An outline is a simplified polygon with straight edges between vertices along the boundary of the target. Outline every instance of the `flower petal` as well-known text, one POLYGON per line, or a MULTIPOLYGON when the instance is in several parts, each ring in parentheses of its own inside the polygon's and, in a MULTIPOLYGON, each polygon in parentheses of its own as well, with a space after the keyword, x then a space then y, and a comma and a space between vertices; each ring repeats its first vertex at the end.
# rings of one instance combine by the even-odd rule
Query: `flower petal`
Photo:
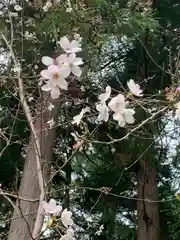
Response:
POLYGON ((71 41, 70 45, 71 43, 71 52, 75 52, 73 53, 77 52, 80 52, 82 50, 80 45, 79 41, 74 40, 72 41, 71 41))
POLYGON ((65 51, 70 48, 70 43, 67 37, 65 36, 61 38, 59 42, 60 45, 63 50, 65 51))
POLYGON ((67 81, 63 78, 60 78, 57 80, 57 84, 59 88, 66 90, 68 89, 68 85, 67 81))
POLYGON ((116 97, 112 98, 108 105, 111 110, 115 112, 119 111, 123 111, 126 105, 125 99, 124 95, 120 94, 119 93, 116 97))
POLYGON ((79 114, 73 117, 73 119, 72 124, 76 124, 79 125, 85 113, 90 112, 90 108, 88 107, 84 108, 83 108, 79 114))
POLYGON ((59 73, 62 78, 64 78, 68 77, 71 71, 70 67, 68 66, 70 65, 61 65, 59 68, 59 73))
POLYGON ((72 73, 76 76, 79 77, 82 75, 82 71, 80 67, 78 66, 73 65, 71 68, 72 73))
POLYGON ((126 109, 125 114, 125 121, 130 124, 131 124, 135 122, 135 120, 133 116, 135 113, 136 112, 132 109, 126 109))
POLYGON ((73 65, 76 58, 76 54, 75 53, 71 53, 70 55, 69 53, 68 60, 69 64, 73 63, 73 65))
POLYGON ((76 57, 73 63, 74 65, 79 66, 77 65, 82 65, 83 63, 82 58, 76 57))
POLYGON ((118 125, 121 127, 124 127, 126 123, 125 119, 122 113, 116 112, 118 113, 114 113, 113 115, 113 119, 118 121, 118 125))
POLYGON ((56 200, 54 199, 50 199, 49 203, 51 207, 56 207, 56 200))
POLYGON ((52 74, 58 73, 59 71, 59 67, 56 65, 51 65, 48 67, 48 71, 52 74))
POLYGON ((64 226, 68 228, 68 227, 73 225, 74 222, 73 221, 71 218, 72 216, 72 212, 71 211, 67 211, 67 209, 66 209, 62 212, 61 216, 61 220, 64 226))
POLYGON ((112 87, 108 86, 107 85, 105 93, 100 94, 98 98, 100 101, 104 101, 104 102, 108 100, 110 98, 111 92, 111 88, 112 87))
POLYGON ((47 70, 42 70, 40 74, 43 78, 44 79, 51 79, 52 77, 52 73, 50 72, 46 69, 47 70))
POLYGON ((52 100, 53 99, 58 99, 60 95, 60 91, 58 87, 53 87, 55 88, 52 88, 50 93, 51 93, 52 100))
POLYGON ((41 85, 41 90, 44 91, 50 91, 52 88, 52 86, 47 83, 48 84, 43 85, 42 87, 41 85))
POLYGON ((50 57, 46 56, 43 56, 42 59, 42 63, 47 66, 53 65, 54 60, 50 57))
POLYGON ((103 121, 107 122, 109 118, 109 111, 108 107, 107 107, 105 102, 101 102, 101 103, 96 105, 96 109, 99 111, 98 120, 99 121, 103 121))
POLYGON ((143 96, 142 91, 140 88, 140 85, 135 83, 136 82, 132 79, 130 79, 127 83, 127 85, 129 89, 134 95, 139 97, 142 96, 143 96))
POLYGON ((60 56, 56 58, 56 60, 58 64, 58 65, 67 64, 68 63, 68 59, 67 54, 61 54, 60 56))

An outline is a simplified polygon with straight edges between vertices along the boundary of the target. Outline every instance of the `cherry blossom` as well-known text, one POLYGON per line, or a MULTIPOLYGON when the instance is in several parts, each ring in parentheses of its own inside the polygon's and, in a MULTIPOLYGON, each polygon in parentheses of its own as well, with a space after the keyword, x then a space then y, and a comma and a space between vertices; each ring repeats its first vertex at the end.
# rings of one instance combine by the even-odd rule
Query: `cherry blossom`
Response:
POLYGON ((116 95, 118 96, 112 98, 108 105, 111 110, 115 112, 119 111, 125 108, 126 106, 125 98, 124 95, 120 94, 116 95))
POLYGON ((111 92, 111 87, 109 86, 107 86, 105 92, 105 93, 100 94, 98 98, 100 101, 104 101, 104 102, 108 100, 110 98, 111 92))
POLYGON ((79 114, 73 117, 73 119, 72 124, 76 124, 79 125, 85 113, 90 112, 90 108, 88 107, 84 108, 83 108, 79 114))
POLYGON ((71 217, 72 217, 72 212, 67 210, 68 209, 64 209, 64 210, 61 215, 61 220, 64 226, 68 228, 68 227, 73 225, 74 222, 73 221, 71 217))
POLYGON ((42 206, 44 210, 44 214, 46 215, 50 215, 51 214, 55 216, 60 215, 58 214, 62 211, 62 207, 59 205, 57 205, 57 203, 55 199, 51 199, 48 204, 46 201, 44 201, 42 202, 42 206))
POLYGON ((48 80, 45 85, 44 85, 40 88, 44 91, 50 91, 52 99, 56 99, 60 96, 60 92, 59 88, 62 89, 67 90, 67 88, 68 84, 64 78, 68 76, 69 72, 68 74, 67 69, 61 67, 61 68, 55 65, 51 65, 47 68, 49 69, 43 70, 41 71, 41 75, 43 78, 48 80))
POLYGON ((72 228, 68 228, 65 235, 60 238, 60 240, 76 240, 74 236, 74 232, 72 228))
POLYGON ((70 41, 69 42, 68 38, 65 36, 61 38, 59 42, 60 45, 63 50, 67 53, 73 53, 80 52, 81 50, 80 44, 79 41, 74 40, 70 41))
POLYGON ((143 96, 142 91, 142 89, 140 89, 140 85, 135 83, 136 82, 132 79, 130 79, 127 83, 127 85, 132 94, 134 94, 134 95, 139 97, 142 96, 143 96))
POLYGON ((68 56, 65 54, 60 55, 56 60, 59 66, 62 66, 66 68, 70 75, 71 71, 75 76, 80 77, 82 73, 82 71, 80 67, 78 66, 83 64, 82 58, 76 57, 76 54, 74 53, 69 54, 68 56))
POLYGON ((96 108, 98 112, 99 110, 99 114, 97 119, 99 120, 97 121, 103 121, 103 119, 106 123, 108 121, 109 117, 109 110, 105 102, 101 102, 98 104, 96 104, 96 108))
POLYGON ((130 124, 134 123, 135 120, 133 116, 135 113, 136 112, 132 109, 126 109, 124 108, 121 112, 121 110, 114 113, 113 115, 113 119, 118 121, 118 125, 121 127, 124 127, 126 123, 130 124))

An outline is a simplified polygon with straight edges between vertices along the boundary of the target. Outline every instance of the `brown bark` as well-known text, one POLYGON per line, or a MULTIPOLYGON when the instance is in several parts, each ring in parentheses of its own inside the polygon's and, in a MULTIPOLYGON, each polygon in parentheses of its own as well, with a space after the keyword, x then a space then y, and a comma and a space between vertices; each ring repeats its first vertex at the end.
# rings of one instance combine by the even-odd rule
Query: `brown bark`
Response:
POLYGON ((159 240, 159 214, 158 203, 156 202, 149 202, 152 201, 157 201, 158 199, 158 194, 156 178, 156 169, 152 164, 147 161, 145 161, 143 165, 139 171, 137 175, 137 179, 138 197, 140 199, 147 199, 151 201, 137 201, 138 223, 137 240, 159 240))
MULTIPOLYGON (((42 158, 41 165, 43 173, 44 181, 45 183, 48 176, 50 164, 52 156, 52 149, 55 137, 55 128, 49 130, 49 126, 47 125, 47 121, 53 117, 55 121, 56 120, 59 107, 60 104, 58 102, 54 103, 55 107, 51 113, 51 116, 47 109, 49 102, 48 104, 47 95, 42 102, 47 106, 42 108, 45 109, 41 115, 39 110, 38 112, 38 116, 35 121, 35 127, 38 134, 39 140, 41 144, 41 152, 42 158)), ((34 226, 34 222, 36 218, 36 214, 38 207, 39 201, 31 202, 17 199, 16 206, 17 207, 13 215, 13 219, 11 222, 8 240, 28 240, 32 239, 32 231, 34 226)), ((24 166, 23 175, 21 181, 18 196, 28 199, 38 199, 40 195, 40 191, 38 177, 37 173, 36 156, 35 146, 34 142, 34 138, 31 133, 26 159, 24 166)))

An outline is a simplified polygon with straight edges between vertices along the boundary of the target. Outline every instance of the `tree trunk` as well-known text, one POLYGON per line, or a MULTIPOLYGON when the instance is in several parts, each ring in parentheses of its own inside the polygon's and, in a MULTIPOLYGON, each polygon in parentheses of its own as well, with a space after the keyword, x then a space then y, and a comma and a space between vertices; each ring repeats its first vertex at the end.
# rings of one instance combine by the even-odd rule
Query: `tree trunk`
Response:
MULTIPOLYGON (((18 196, 28 199, 34 199, 34 201, 28 201, 17 199, 16 204, 16 208, 14 211, 13 218, 11 222, 8 240, 28 240, 32 239, 32 231, 34 226, 34 222, 36 218, 36 214, 38 207, 39 202, 35 199, 38 199, 40 195, 39 183, 37 174, 36 155, 34 140, 34 138, 31 133, 28 149, 26 158, 24 166, 23 174, 20 185, 18 196)), ((50 129, 48 125, 47 126, 47 121, 52 118, 56 120, 59 107, 60 104, 58 102, 54 103, 55 107, 50 114, 50 112, 47 109, 49 103, 47 95, 42 102, 44 106, 43 109, 45 109, 41 115, 39 110, 37 114, 37 117, 35 121, 35 127, 38 134, 41 145, 41 153, 43 161, 41 161, 41 165, 43 173, 44 181, 45 183, 48 176, 52 155, 52 149, 55 137, 55 128, 50 129)))
POLYGON ((149 202, 152 201, 157 201, 158 199, 158 194, 156 178, 156 168, 152 164, 147 161, 144 161, 144 163, 141 167, 137 175, 137 179, 138 197, 140 199, 147 199, 151 201, 147 202, 149 201, 137 201, 138 223, 137 240, 159 240, 159 214, 158 203, 156 202, 149 202))

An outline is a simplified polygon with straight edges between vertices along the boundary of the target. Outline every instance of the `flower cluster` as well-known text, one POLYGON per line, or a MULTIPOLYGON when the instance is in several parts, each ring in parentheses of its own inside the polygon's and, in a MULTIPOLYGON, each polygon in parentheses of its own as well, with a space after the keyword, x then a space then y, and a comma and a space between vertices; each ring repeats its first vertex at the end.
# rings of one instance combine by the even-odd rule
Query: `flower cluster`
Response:
MULTIPOLYGON (((111 87, 107 85, 105 92, 99 95, 98 100, 100 100, 96 104, 96 109, 99 113, 97 118, 98 122, 103 121, 107 122, 109 119, 109 112, 112 111, 113 113, 113 119, 117 121, 120 127, 124 127, 126 123, 131 124, 135 122, 134 116, 135 112, 132 108, 128 108, 129 101, 126 101, 124 94, 119 94, 111 99, 108 104, 108 106, 106 102, 110 99, 111 93, 111 87)), ((130 95, 134 95, 139 97, 143 96, 142 91, 140 88, 139 84, 136 84, 132 79, 126 83, 130 91, 130 95)), ((80 114, 76 116, 74 116, 72 124, 76 124, 75 123, 78 125, 86 112, 91 112, 90 111, 89 107, 88 110, 86 108, 81 110, 80 114)))
MULTIPOLYGON (((120 127, 124 127, 126 123, 130 124, 134 123, 135 119, 134 118, 135 111, 133 109, 129 108, 128 107, 129 102, 127 102, 124 95, 123 94, 119 94, 111 99, 108 104, 108 106, 106 105, 106 101, 110 98, 111 92, 111 87, 107 85, 105 93, 100 94, 98 98, 99 102, 96 104, 96 108, 99 113, 97 121, 103 121, 107 122, 109 118, 109 111, 110 109, 113 113, 113 119, 117 121, 120 127)), ((139 97, 143 96, 142 91, 140 88, 139 84, 136 84, 132 79, 126 83, 130 91, 130 94, 132 94, 139 97)))
POLYGON ((56 58, 52 58, 47 56, 42 57, 42 63, 47 66, 47 69, 41 71, 40 76, 41 74, 41 80, 40 84, 43 91, 50 91, 50 92, 52 99, 56 99, 59 98, 60 94, 60 89, 65 90, 69 89, 68 88, 68 83, 66 79, 71 73, 77 77, 79 78, 81 76, 82 72, 81 68, 78 66, 83 64, 82 58, 76 57, 76 53, 81 51, 81 45, 79 40, 75 40, 69 41, 67 37, 65 36, 60 39, 59 44, 64 51, 65 53, 60 55, 56 58), (45 85, 42 85, 43 81, 45 81, 45 85))
POLYGON ((60 216, 61 221, 64 226, 66 229, 66 234, 59 239, 61 240, 75 240, 74 236, 74 232, 72 228, 71 228, 74 223, 72 219, 72 212, 65 209, 62 212, 62 206, 57 204, 56 200, 55 199, 51 199, 48 204, 46 201, 43 201, 42 204, 43 210, 45 215, 50 216, 60 216))

